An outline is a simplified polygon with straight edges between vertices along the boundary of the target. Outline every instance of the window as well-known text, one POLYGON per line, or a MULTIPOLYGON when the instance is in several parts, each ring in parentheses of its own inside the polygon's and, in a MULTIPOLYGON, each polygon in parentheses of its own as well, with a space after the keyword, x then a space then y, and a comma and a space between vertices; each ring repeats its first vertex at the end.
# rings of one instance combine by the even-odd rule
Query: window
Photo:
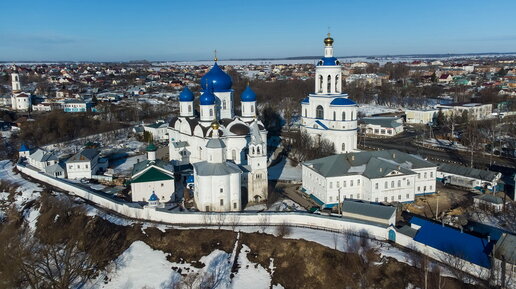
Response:
POLYGON ((357 182, 357 186, 360 186, 360 179, 358 179, 357 182))
POLYGON ((387 180, 384 184, 384 189, 387 189, 388 188, 388 184, 387 180))
POLYGON ((331 93, 331 77, 332 76, 328 75, 327 82, 327 93, 331 93))
POLYGON ((330 203, 331 202, 333 201, 332 196, 329 197, 329 198, 330 203))
POLYGON ((433 172, 430 172, 430 178, 433 178, 433 172))
POLYGON ((394 196, 391 196, 391 201, 394 201, 394 196))
POLYGON ((323 119, 324 117, 324 110, 322 106, 320 104, 318 107, 317 105, 316 112, 316 118, 319 119, 323 119))
POLYGON ((333 184, 331 181, 329 184, 329 188, 332 189, 333 188, 333 184))
POLYGON ((388 197, 384 197, 384 202, 388 202, 388 197))
POLYGON ((161 183, 161 187, 164 187, 164 185, 165 184, 161 183))
POLYGON ((401 200, 401 195, 398 195, 398 200, 401 200))
POLYGON ((351 114, 351 120, 354 120, 354 115, 352 111, 351 114))
POLYGON ((342 143, 342 151, 343 151, 347 150, 345 148, 345 143, 342 143))
POLYGON ((343 187, 347 187, 347 182, 345 181, 343 181, 343 187))
POLYGON ((429 187, 430 191, 432 191, 432 186, 429 187))
POLYGON ((226 109, 226 100, 223 100, 223 109, 226 109))
POLYGON ((350 181, 350 186, 352 187, 354 184, 353 180, 350 181))
POLYGON ((233 209, 236 209, 237 207, 237 203, 233 203, 233 209))
POLYGON ((220 206, 223 206, 224 202, 223 203, 223 199, 220 199, 220 206))
POLYGON ((346 112, 344 112, 346 111, 342 112, 342 119, 343 121, 346 120, 346 112))
POLYGON ((418 173, 418 179, 422 178, 421 177, 421 173, 418 173))
POLYGON ((336 113, 334 110, 333 115, 333 119, 335 122, 336 118, 336 113))
POLYGON ((251 112, 254 112, 254 105, 251 105, 251 112))
POLYGON ((340 188, 340 182, 338 181, 336 182, 337 188, 340 188))
POLYGON ((378 198, 375 198, 375 202, 378 203, 378 198))
POLYGON ((350 199, 353 199, 353 194, 350 194, 350 199))
POLYGON ((188 112, 191 112, 192 110, 192 106, 190 105, 188 105, 188 112))
POLYGON ((424 172, 424 179, 428 178, 427 177, 427 172, 424 172))
POLYGON ((426 186, 424 186, 423 189, 424 192, 426 192, 426 186))
POLYGON ((406 194, 406 199, 409 199, 410 198, 410 194, 406 194))
POLYGON ((360 194, 357 194, 357 199, 360 199, 360 194))
POLYGON ((398 180, 398 187, 401 187, 401 180, 398 180))
POLYGON ((307 109, 305 107, 304 114, 306 118, 307 116, 307 109))
POLYGON ((375 189, 378 189, 378 183, 375 183, 375 189))
POLYGON ((223 188, 220 188, 220 193, 223 193, 223 188))
POLYGON ((391 188, 394 188, 394 181, 391 181, 391 188))
POLYGON ((410 184, 410 180, 407 179, 407 186, 411 185, 410 184))
POLYGON ((418 186, 417 191, 420 192, 421 190, 420 191, 420 186, 418 186))
POLYGON ((319 78, 319 93, 322 93, 323 82, 323 78, 322 74, 319 78))
POLYGON ((209 111, 209 115, 210 117, 213 116, 213 111, 211 108, 209 111))
POLYGON ((236 160, 236 151, 234 148, 232 151, 232 159, 235 160, 236 160))

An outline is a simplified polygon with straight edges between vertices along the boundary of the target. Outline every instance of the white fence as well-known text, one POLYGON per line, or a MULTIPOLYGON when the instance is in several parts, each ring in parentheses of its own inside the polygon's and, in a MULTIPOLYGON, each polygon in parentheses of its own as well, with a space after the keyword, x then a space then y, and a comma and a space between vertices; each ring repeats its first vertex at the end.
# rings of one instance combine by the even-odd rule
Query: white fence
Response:
MULTIPOLYGON (((369 237, 379 240, 387 241, 389 231, 395 229, 384 225, 376 225, 368 222, 340 217, 324 216, 306 213, 290 212, 234 213, 220 213, 214 212, 210 213, 192 212, 171 212, 165 209, 148 207, 142 207, 138 204, 121 202, 63 179, 58 179, 26 167, 21 164, 17 164, 18 170, 30 177, 69 192, 105 208, 116 212, 129 218, 177 225, 202 226, 229 226, 237 224, 239 226, 277 226, 285 223, 292 226, 304 227, 337 232, 345 230, 357 233, 366 232, 369 237)), ((451 260, 456 257, 418 242, 407 236, 396 233, 396 243, 404 247, 417 251, 438 261, 451 260)), ((487 268, 462 260, 459 269, 479 278, 485 279, 489 272, 487 268)))

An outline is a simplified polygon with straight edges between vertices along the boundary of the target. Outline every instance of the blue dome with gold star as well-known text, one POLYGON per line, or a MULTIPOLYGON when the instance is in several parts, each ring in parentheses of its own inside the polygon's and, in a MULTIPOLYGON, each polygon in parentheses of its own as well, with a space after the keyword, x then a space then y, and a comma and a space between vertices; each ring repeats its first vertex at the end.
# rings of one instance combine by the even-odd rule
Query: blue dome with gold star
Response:
POLYGON ((230 76, 226 73, 218 66, 217 61, 215 63, 209 72, 204 75, 201 79, 201 86, 204 91, 211 90, 214 92, 224 92, 231 91, 232 85, 232 81, 230 76))

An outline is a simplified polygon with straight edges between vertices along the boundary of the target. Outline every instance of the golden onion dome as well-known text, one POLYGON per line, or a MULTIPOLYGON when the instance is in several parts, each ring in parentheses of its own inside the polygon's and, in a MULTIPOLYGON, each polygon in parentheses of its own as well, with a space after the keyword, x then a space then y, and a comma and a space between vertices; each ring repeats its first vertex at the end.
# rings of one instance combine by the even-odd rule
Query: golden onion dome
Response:
POLYGON ((218 122, 214 122, 211 124, 211 128, 214 130, 218 130, 219 128, 219 123, 218 122))
POLYGON ((328 37, 324 39, 324 42, 326 46, 330 46, 332 45, 334 41, 333 38, 330 37, 330 33, 328 33, 327 36, 328 37))

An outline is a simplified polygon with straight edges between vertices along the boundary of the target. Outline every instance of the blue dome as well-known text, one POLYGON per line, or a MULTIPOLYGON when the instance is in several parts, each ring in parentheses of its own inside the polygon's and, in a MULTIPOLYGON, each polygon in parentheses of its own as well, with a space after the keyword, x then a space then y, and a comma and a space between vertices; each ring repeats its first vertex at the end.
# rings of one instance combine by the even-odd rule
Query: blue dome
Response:
POLYGON ((200 105, 214 105, 216 100, 216 96, 210 91, 209 90, 205 90, 205 91, 200 97, 200 105))
POLYGON ((151 202, 155 201, 159 201, 159 200, 158 196, 153 192, 155 191, 153 191, 148 201, 151 202))
POLYGON ((232 81, 229 75, 224 72, 218 65, 216 62, 215 63, 211 70, 207 73, 201 78, 201 86, 204 91, 206 91, 210 89, 214 92, 226 92, 231 90, 232 85, 232 81))
POLYGON ((350 99, 346 98, 345 98, 339 97, 341 98, 336 98, 329 104, 332 105, 342 105, 346 106, 351 105, 356 105, 356 103, 350 99))
POLYGON ((194 100, 194 96, 190 89, 186 86, 185 87, 181 93, 180 93, 179 97, 179 101, 182 102, 190 102, 194 100))
POLYGON ((333 57, 323 57, 318 63, 319 66, 335 66, 340 64, 340 63, 337 58, 333 57))
POLYGON ((20 152, 24 152, 29 151, 29 149, 25 144, 21 144, 19 151, 20 152))
POLYGON ((241 101, 244 102, 251 102, 256 101, 256 95, 252 89, 251 89, 249 85, 248 85, 244 91, 242 92, 241 97, 241 101))

